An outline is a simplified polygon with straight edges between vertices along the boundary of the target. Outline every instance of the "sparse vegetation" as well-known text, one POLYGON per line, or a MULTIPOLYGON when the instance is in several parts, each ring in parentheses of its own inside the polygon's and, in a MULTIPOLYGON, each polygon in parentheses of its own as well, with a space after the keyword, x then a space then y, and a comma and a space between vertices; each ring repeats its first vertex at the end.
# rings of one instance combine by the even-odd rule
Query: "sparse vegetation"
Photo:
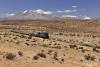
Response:
POLYGON ((88 54, 84 56, 85 60, 90 61, 88 60, 94 61, 96 59, 95 56, 90 56, 92 55, 88 54))
POLYGON ((46 58, 46 55, 43 53, 38 53, 37 56, 44 58, 46 58))
POLYGON ((78 46, 74 45, 69 45, 70 48, 76 48, 78 46))
POLYGON ((52 50, 48 50, 48 53, 47 54, 51 55, 53 51, 52 50))
MULTIPOLYGON (((8 25, 1 25, 0 28, 0 52, 1 50, 0 59, 1 59, 0 62, 2 62, 3 61, 1 57, 3 54, 4 59, 13 60, 17 57, 18 59, 17 61, 23 62, 27 62, 27 64, 36 63, 36 64, 40 63, 44 63, 45 62, 47 63, 51 62, 56 63, 63 64, 67 65, 67 61, 68 59, 68 63, 80 63, 78 61, 82 62, 86 62, 84 64, 91 62, 99 64, 99 62, 96 62, 96 60, 100 60, 99 55, 100 57, 99 51, 100 53, 100 41, 99 43, 100 36, 95 32, 96 33, 92 33, 89 31, 87 32, 88 24, 82 23, 76 23, 78 22, 73 23, 71 23, 75 21, 69 22, 63 22, 66 24, 62 24, 58 22, 54 24, 55 23, 50 23, 54 21, 52 21, 49 23, 48 23, 45 21, 44 20, 42 24, 41 21, 40 21, 35 24, 36 21, 29 21, 33 23, 30 23, 30 25, 27 25, 27 23, 23 24, 15 24, 7 26, 8 25), (49 31, 46 33, 49 33, 49 38, 46 39, 39 35, 39 37, 36 37, 32 35, 25 35, 28 33, 33 33, 37 31, 49 31), (13 29, 11 28, 13 27, 15 31, 19 31, 19 33, 9 31, 9 29, 13 29), (14 51, 17 53, 6 53, 6 51, 14 51), (73 25, 76 26, 75 29, 73 29, 69 26, 71 25, 72 27, 73 25), (83 26, 84 24, 84 28, 76 28, 83 26), (84 30, 84 31, 81 30, 85 29, 84 30), (82 57, 82 59, 79 58, 82 57), (26 34, 21 34, 24 33, 26 34), (86 54, 89 53, 91 54, 86 54), (86 24, 87 26, 85 26, 86 24), (26 45, 28 46, 25 46, 26 45), (93 56, 94 55, 96 56, 93 56), (33 61, 30 61, 31 60, 33 61), (40 61, 41 59, 41 62, 40 61), (49 60, 51 61, 48 61, 49 60)), ((94 30, 92 29, 94 28, 90 29, 89 30, 94 30)), ((12 60, 11 62, 13 62, 12 60)), ((75 64, 77 65, 79 64, 75 64)))
POLYGON ((28 43, 24 43, 28 46, 31 44, 28 43))
POLYGON ((39 59, 39 55, 38 57, 37 55, 33 57, 34 60, 38 60, 39 59))
POLYGON ((3 57, 9 60, 14 60, 16 56, 16 54, 12 53, 6 53, 3 57))
POLYGON ((23 56, 23 52, 22 51, 18 51, 18 55, 22 57, 23 56))

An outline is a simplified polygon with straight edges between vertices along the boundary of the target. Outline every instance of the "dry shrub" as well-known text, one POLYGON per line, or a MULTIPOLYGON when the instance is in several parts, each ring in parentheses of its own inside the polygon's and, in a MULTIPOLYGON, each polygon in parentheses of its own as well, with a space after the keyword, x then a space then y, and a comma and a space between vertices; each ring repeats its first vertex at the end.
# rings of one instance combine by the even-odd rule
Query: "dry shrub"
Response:
POLYGON ((24 43, 28 46, 31 44, 28 43, 24 43))
POLYGON ((92 56, 89 54, 84 56, 85 60, 87 60, 90 61, 88 60, 94 61, 95 60, 95 56, 92 56))
POLYGON ((42 58, 46 58, 46 55, 43 53, 39 53, 36 55, 32 57, 34 58, 32 59, 37 60, 41 57, 42 58))
POLYGON ((11 60, 15 59, 16 55, 17 54, 11 53, 7 53, 2 57, 10 60, 11 60))
POLYGON ((38 57, 37 55, 33 57, 34 60, 38 60, 39 59, 39 55, 38 57))
POLYGON ((38 53, 37 56, 44 58, 46 58, 46 55, 43 53, 38 53))
POLYGON ((23 52, 21 51, 19 51, 18 54, 19 56, 23 56, 23 52))

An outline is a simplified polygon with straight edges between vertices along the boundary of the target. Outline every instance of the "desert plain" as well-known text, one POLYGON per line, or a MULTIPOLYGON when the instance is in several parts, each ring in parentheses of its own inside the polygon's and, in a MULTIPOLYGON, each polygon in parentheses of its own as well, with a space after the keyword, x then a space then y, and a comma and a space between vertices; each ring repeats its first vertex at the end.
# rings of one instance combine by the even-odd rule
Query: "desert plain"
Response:
POLYGON ((0 21, 0 67, 100 67, 100 21, 98 20, 86 20, 66 19, 68 20, 60 21, 51 21, 33 20, 14 20, 4 21, 0 21), (49 38, 47 39, 42 38, 33 36, 25 35, 27 34, 36 32, 37 31, 44 31, 48 32, 49 36, 49 38))

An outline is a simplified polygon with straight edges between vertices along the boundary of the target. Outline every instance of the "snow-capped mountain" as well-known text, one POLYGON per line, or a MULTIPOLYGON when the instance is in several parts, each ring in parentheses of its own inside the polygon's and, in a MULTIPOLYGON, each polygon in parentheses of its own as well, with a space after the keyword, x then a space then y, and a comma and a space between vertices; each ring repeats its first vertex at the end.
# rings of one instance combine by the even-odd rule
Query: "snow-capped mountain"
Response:
POLYGON ((21 19, 28 20, 26 19, 30 20, 28 19, 33 20, 59 20, 60 17, 54 15, 52 11, 46 11, 40 9, 36 10, 27 10, 20 12, 8 14, 7 15, 5 19, 6 19, 10 20, 8 19, 12 20, 16 19, 15 20, 17 19, 21 19))
POLYGON ((39 10, 26 10, 18 12, 6 14, 6 16, 2 18, 0 18, 0 20, 58 20, 71 19, 82 19, 87 20, 88 18, 88 20, 93 18, 86 16, 81 17, 73 15, 66 15, 58 16, 60 15, 55 15, 55 12, 51 11, 45 11, 41 9, 37 9, 39 10))

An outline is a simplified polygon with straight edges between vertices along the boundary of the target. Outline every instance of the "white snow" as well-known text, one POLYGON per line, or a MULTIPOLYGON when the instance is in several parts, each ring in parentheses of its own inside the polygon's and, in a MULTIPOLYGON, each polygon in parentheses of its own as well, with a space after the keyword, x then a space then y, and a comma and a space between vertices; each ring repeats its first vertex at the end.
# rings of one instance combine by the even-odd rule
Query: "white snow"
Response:
POLYGON ((92 18, 87 16, 86 16, 85 15, 84 20, 88 20, 92 18))
POLYGON ((64 15, 61 17, 67 18, 65 17, 73 18, 77 18, 77 16, 71 15, 64 15))

